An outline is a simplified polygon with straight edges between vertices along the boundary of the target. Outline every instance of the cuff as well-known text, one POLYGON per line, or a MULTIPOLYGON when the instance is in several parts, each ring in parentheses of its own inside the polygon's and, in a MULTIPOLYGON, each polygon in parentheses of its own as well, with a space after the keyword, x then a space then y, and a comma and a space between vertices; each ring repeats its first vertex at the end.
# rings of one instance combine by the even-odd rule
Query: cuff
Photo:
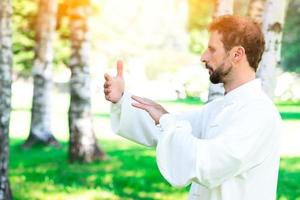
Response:
POLYGON ((126 91, 125 90, 122 96, 118 102, 116 103, 111 103, 111 111, 116 111, 120 110, 122 104, 125 100, 130 94, 126 91))
POLYGON ((162 115, 159 121, 159 124, 162 130, 165 131, 166 131, 176 124, 176 120, 174 116, 173 116, 169 113, 165 113, 167 114, 162 115))

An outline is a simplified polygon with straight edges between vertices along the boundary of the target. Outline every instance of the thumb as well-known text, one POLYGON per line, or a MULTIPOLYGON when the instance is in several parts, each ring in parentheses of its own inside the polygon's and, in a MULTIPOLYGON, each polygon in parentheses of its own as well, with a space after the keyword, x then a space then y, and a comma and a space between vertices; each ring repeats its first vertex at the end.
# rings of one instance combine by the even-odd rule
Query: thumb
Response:
POLYGON ((119 77, 123 77, 123 61, 119 60, 118 59, 117 66, 117 76, 119 77))

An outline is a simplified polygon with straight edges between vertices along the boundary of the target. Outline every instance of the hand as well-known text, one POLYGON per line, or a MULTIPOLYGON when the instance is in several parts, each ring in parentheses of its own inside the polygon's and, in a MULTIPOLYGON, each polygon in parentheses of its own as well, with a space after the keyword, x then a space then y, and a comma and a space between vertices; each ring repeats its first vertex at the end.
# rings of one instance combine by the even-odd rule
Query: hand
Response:
POLYGON ((117 74, 115 77, 111 77, 109 74, 105 73, 104 76, 105 79, 104 88, 105 99, 113 103, 117 103, 121 98, 123 96, 125 84, 123 76, 123 63, 122 61, 118 61, 117 64, 117 74))
POLYGON ((161 105, 151 100, 146 98, 142 98, 137 96, 132 96, 131 98, 137 102, 132 103, 132 107, 133 106, 137 108, 142 109, 148 112, 151 117, 155 122, 156 125, 159 124, 160 117, 164 114, 168 113, 161 105))

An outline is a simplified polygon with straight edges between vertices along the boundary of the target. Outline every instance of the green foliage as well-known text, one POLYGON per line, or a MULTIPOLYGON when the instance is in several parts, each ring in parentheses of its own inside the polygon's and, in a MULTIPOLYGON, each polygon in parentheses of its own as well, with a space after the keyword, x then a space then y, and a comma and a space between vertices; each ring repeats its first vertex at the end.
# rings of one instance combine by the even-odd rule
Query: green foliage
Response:
POLYGON ((215 1, 205 1, 193 0, 189 0, 189 19, 188 23, 189 35, 189 48, 191 52, 198 54, 202 52, 204 52, 203 51, 207 44, 207 40, 208 36, 206 30, 209 23, 211 22, 212 18, 215 1))
MULTIPOLYGON (((66 36, 61 34, 68 34, 64 32, 65 33, 58 33, 60 34, 57 40, 55 40, 53 44, 54 52, 54 58, 53 62, 54 66, 54 70, 58 70, 62 68, 63 67, 68 67, 69 63, 70 53, 71 53, 70 48, 71 48, 70 41, 68 40, 69 39, 64 37, 66 36), (60 37, 61 35, 62 37, 60 37)), ((61 29, 60 30, 64 31, 66 30, 61 29)))
POLYGON ((37 5, 36 1, 26 0, 13 0, 13 24, 12 28, 13 32, 13 52, 14 56, 13 61, 13 70, 18 73, 20 73, 27 76, 31 74, 31 70, 34 56, 34 24, 35 16, 37 9, 37 5))
MULTIPOLYGON (((35 40, 35 25, 36 17, 38 6, 38 1, 26 0, 14 0, 13 3, 13 42, 13 52, 14 56, 13 61, 14 61, 13 68, 14 72, 21 76, 25 76, 26 77, 31 76, 31 72, 33 63, 34 56, 35 40)), ((54 55, 54 69, 57 69, 61 67, 67 67, 70 53, 70 45, 68 40, 69 36, 69 32, 66 20, 62 18, 59 23, 57 32, 58 37, 53 41, 54 55)))
POLYGON ((215 3, 217 1, 213 0, 214 1, 208 0, 203 1, 195 0, 190 0, 188 1, 189 5, 189 21, 188 26, 189 30, 197 29, 201 30, 202 29, 206 29, 208 24, 209 24, 212 19, 213 12, 215 3))
POLYGON ((299 38, 300 32, 300 2, 297 0, 290 0, 290 1, 287 12, 284 28, 283 32, 282 51, 282 56, 283 66, 284 70, 294 72, 300 73, 300 36, 299 38))
POLYGON ((194 29, 190 31, 189 36, 190 40, 189 44, 189 48, 191 52, 198 54, 202 53, 206 48, 208 41, 208 34, 207 30, 202 30, 202 31, 194 29))

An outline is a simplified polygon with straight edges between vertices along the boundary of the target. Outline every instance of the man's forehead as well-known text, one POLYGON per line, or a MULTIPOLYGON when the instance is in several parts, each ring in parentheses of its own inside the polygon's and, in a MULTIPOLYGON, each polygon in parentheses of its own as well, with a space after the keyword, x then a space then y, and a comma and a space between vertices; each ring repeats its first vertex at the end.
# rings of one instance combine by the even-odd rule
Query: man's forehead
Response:
POLYGON ((214 31, 210 33, 209 42, 210 45, 223 45, 222 39, 222 35, 217 31, 214 31))

